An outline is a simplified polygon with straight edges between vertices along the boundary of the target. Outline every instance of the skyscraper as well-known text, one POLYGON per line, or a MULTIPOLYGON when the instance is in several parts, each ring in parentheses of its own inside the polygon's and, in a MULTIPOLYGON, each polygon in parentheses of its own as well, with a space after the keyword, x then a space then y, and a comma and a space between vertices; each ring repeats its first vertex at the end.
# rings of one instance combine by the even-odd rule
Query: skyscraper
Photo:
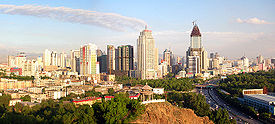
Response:
POLYGON ((137 67, 138 75, 141 79, 155 79, 157 75, 158 63, 158 50, 155 46, 155 41, 153 37, 152 36, 152 32, 151 30, 147 30, 147 27, 144 28, 146 29, 141 32, 140 31, 140 35, 137 41, 137 59, 138 63, 137 67))
POLYGON ((125 71, 129 71, 134 69, 133 60, 133 46, 129 45, 124 46, 122 45, 123 46, 118 46, 117 50, 118 52, 118 70, 125 71))
POLYGON ((177 64, 182 63, 182 58, 179 56, 177 56, 176 64, 177 62, 177 64))
POLYGON ((71 50, 71 57, 70 55, 71 59, 71 68, 73 72, 77 72, 80 73, 80 65, 79 61, 80 55, 80 50, 71 50))
POLYGON ((24 52, 20 52, 15 58, 15 63, 16 67, 23 68, 24 64, 26 60, 26 56, 24 52))
POLYGON ((8 66, 11 67, 16 67, 15 58, 15 56, 8 56, 8 66))
POLYGON ((96 69, 97 57, 96 53, 97 47, 95 44, 90 44, 90 43, 80 47, 80 75, 92 74, 96 74, 96 69))
POLYGON ((51 63, 51 52, 47 49, 46 48, 43 54, 43 65, 45 69, 45 66, 49 66, 51 63))
POLYGON ((242 69, 244 72, 248 72, 249 70, 249 59, 245 56, 244 56, 241 58, 242 62, 242 69))
POLYGON ((97 57, 99 63, 100 69, 100 73, 107 73, 107 55, 102 55, 97 57))
POLYGON ((37 70, 40 71, 41 71, 41 70, 43 67, 43 58, 39 56, 38 56, 36 60, 37 62, 37 70))
POLYGON ((168 67, 172 65, 172 62, 171 64, 172 61, 171 62, 172 59, 172 52, 170 50, 166 49, 165 50, 163 53, 163 60, 167 62, 168 67))
POLYGON ((60 52, 59 61, 59 66, 62 68, 66 67, 66 60, 67 56, 63 51, 61 54, 60 52))
POLYGON ((51 64, 49 65, 53 65, 57 66, 57 62, 58 64, 57 60, 58 56, 57 57, 57 52, 53 51, 51 53, 51 64))
POLYGON ((257 64, 261 64, 264 63, 264 57, 261 55, 260 54, 257 58, 257 64))
POLYGON ((97 49, 97 60, 99 63, 100 73, 107 73, 107 54, 106 56, 105 52, 103 52, 99 49, 97 49))
POLYGON ((201 34, 197 25, 196 23, 193 28, 192 32, 190 36, 191 36, 190 42, 190 46, 187 52, 186 51, 187 65, 187 69, 188 73, 192 73, 194 74, 201 73, 207 70, 208 66, 207 65, 207 53, 204 49, 201 42, 201 34))
POLYGON ((115 59, 116 55, 116 50, 114 46, 112 45, 107 45, 107 69, 108 73, 109 73, 116 69, 116 57, 115 59))
POLYGON ((98 57, 103 55, 103 52, 99 49, 96 50, 97 54, 97 58, 98 57))

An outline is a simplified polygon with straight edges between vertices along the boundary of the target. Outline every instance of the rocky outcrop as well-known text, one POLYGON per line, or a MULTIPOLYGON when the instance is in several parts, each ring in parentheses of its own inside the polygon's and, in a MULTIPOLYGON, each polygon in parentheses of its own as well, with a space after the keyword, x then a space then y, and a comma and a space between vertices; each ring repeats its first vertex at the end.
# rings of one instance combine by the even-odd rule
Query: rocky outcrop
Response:
POLYGON ((167 102, 163 103, 155 103, 147 104, 144 113, 134 121, 131 123, 139 123, 158 124, 215 124, 207 117, 199 117, 195 114, 193 110, 184 108, 181 108, 174 106, 167 102))

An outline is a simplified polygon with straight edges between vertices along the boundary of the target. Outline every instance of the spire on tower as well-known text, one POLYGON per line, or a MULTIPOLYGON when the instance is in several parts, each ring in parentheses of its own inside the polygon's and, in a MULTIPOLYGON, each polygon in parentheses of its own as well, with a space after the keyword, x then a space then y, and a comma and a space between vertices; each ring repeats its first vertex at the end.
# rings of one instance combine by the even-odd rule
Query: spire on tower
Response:
POLYGON ((196 25, 196 21, 198 20, 194 20, 192 23, 194 27, 196 25))
POLYGON ((198 24, 195 24, 191 33, 191 37, 194 36, 201 36, 200 30, 199 29, 197 25, 198 24))

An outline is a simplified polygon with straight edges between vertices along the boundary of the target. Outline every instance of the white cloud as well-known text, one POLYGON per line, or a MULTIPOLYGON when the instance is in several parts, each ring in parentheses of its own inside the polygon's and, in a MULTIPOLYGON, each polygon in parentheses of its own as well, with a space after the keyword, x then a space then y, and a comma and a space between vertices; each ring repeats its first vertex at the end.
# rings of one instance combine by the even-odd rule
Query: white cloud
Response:
POLYGON ((138 19, 124 16, 114 13, 105 13, 99 12, 80 9, 75 9, 63 7, 55 7, 43 6, 25 5, 21 6, 11 5, 0 5, 0 13, 4 14, 17 15, 23 15, 39 17, 45 18, 49 18, 61 21, 67 22, 76 23, 99 26, 111 29, 120 31, 124 31, 128 28, 136 30, 143 28, 145 24, 146 25, 145 21, 138 19))
POLYGON ((254 18, 246 19, 247 20, 238 18, 237 17, 236 22, 241 23, 255 24, 273 24, 264 20, 259 19, 255 17, 254 18))

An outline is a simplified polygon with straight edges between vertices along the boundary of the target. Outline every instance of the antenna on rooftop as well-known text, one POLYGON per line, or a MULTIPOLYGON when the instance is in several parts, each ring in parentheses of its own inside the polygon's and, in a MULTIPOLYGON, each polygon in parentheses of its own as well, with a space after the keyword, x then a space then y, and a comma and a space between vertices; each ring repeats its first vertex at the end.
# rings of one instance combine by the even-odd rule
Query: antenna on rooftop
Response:
POLYGON ((198 20, 195 20, 192 22, 193 26, 196 25, 196 21, 198 20))

